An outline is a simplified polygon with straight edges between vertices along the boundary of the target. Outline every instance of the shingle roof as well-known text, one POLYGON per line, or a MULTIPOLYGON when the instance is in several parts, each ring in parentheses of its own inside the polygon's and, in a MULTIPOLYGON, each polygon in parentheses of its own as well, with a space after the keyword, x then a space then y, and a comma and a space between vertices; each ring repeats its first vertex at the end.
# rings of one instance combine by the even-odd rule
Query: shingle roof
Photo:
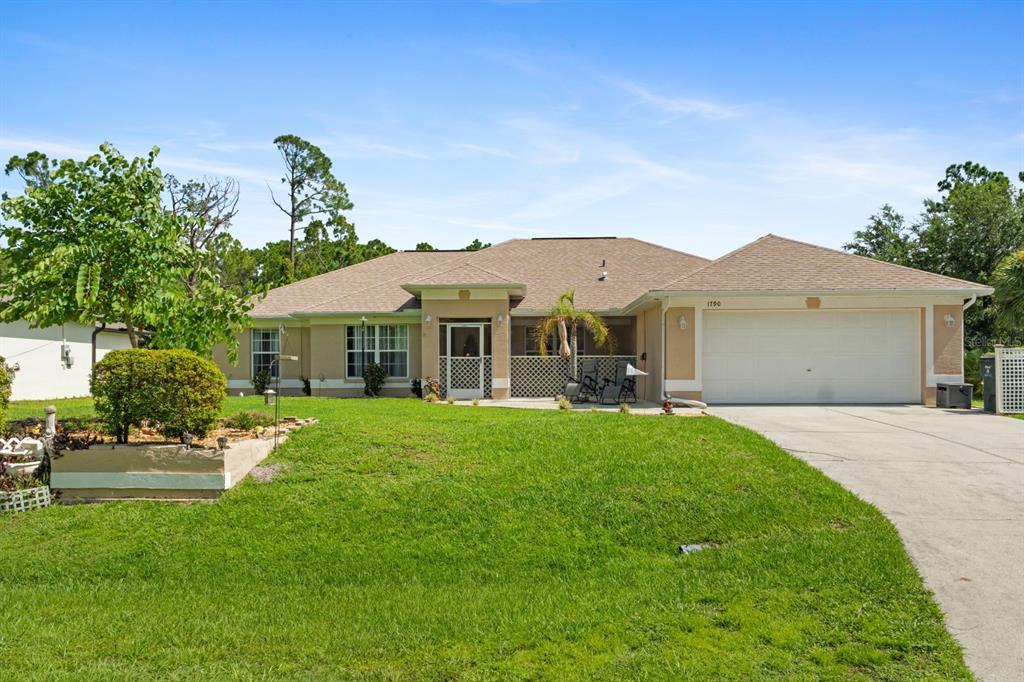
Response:
POLYGON ((283 317, 300 312, 344 312, 395 311, 414 303, 414 297, 400 287, 401 283, 416 275, 448 266, 466 256, 468 252, 434 251, 410 251, 394 253, 316 276, 271 290, 266 297, 255 305, 251 313, 253 317, 283 317))
POLYGON ((576 290, 576 304, 597 310, 621 308, 649 290, 706 264, 706 259, 634 239, 609 238, 522 239, 510 240, 479 251, 441 252, 398 252, 272 290, 252 311, 253 317, 280 317, 290 315, 392 311, 419 307, 419 303, 402 285, 414 290, 419 286, 505 285, 514 290, 525 289, 525 296, 517 305, 522 310, 546 310, 566 288, 576 290))
POLYGON ((518 303, 517 311, 546 311, 555 303, 559 295, 568 289, 574 290, 576 305, 594 310, 613 310, 622 308, 646 292, 708 263, 707 259, 631 238, 567 238, 563 239, 525 239, 511 240, 479 252, 473 263, 526 285, 525 297, 518 303), (605 271, 608 277, 600 279, 605 271))
POLYGON ((689 274, 656 289, 669 291, 834 290, 951 290, 978 290, 979 295, 990 292, 990 288, 979 284, 826 248, 769 234, 724 256, 689 274))
POLYGON ((515 303, 518 312, 545 312, 563 291, 573 288, 578 306, 599 311, 620 310, 650 291, 921 290, 968 290, 987 295, 991 290, 983 285, 870 259, 769 234, 714 261, 631 238, 555 238, 510 240, 479 251, 414 251, 398 252, 274 289, 252 311, 253 318, 397 311, 421 307, 411 291, 438 286, 503 286, 523 298, 515 303))
MULTIPOLYGON (((511 285, 522 284, 468 262, 461 261, 456 263, 453 267, 439 272, 433 272, 414 277, 405 284, 409 285, 431 286, 451 284, 452 285, 511 285)), ((415 289, 415 286, 408 286, 409 289, 415 289)))

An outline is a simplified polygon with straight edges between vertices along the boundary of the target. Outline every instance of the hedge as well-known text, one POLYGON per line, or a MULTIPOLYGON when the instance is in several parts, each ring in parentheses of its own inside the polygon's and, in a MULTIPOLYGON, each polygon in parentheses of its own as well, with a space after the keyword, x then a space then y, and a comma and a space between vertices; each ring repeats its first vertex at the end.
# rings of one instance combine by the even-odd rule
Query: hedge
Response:
POLYGON ((95 398, 96 410, 120 443, 127 442, 129 429, 146 421, 167 437, 183 439, 185 432, 201 438, 215 425, 226 393, 226 377, 214 363, 186 350, 161 350, 127 349, 108 352, 95 366, 91 380, 91 391, 95 398))

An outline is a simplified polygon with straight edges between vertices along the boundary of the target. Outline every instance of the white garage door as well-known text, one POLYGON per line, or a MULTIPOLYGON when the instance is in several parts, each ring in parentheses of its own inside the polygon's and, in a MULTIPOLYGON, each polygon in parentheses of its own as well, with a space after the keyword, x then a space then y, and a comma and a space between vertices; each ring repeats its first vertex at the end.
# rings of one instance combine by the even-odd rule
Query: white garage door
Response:
POLYGON ((705 311, 703 321, 703 397, 708 403, 920 403, 920 322, 917 310, 857 311, 806 310, 783 312, 770 311, 760 312, 705 311))

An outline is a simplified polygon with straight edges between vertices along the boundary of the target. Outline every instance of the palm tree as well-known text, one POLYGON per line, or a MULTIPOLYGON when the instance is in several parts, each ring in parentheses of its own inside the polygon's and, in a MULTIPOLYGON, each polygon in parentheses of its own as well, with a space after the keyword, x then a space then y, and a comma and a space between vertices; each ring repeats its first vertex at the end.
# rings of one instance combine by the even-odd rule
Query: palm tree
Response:
POLYGON ((607 325, 600 316, 586 309, 577 308, 574 302, 574 290, 569 290, 562 293, 556 303, 536 327, 535 334, 540 354, 544 358, 548 354, 547 340, 557 329, 558 337, 558 353, 560 357, 570 361, 570 373, 575 378, 577 370, 575 361, 576 357, 579 325, 582 325, 591 336, 596 346, 607 348, 610 355, 613 351, 613 340, 607 325))
POLYGON ((995 289, 995 299, 999 324, 1005 332, 1012 335, 1024 333, 1024 249, 1020 249, 1004 258, 997 266, 992 282, 995 289))

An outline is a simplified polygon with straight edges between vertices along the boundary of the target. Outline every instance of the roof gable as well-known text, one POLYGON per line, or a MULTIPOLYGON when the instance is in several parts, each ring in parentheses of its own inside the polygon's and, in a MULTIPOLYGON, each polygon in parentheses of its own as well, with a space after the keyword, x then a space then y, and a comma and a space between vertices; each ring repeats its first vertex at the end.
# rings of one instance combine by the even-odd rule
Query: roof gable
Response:
POLYGON ((661 288, 670 291, 715 291, 856 290, 975 290, 984 294, 989 288, 979 284, 768 234, 661 288))

